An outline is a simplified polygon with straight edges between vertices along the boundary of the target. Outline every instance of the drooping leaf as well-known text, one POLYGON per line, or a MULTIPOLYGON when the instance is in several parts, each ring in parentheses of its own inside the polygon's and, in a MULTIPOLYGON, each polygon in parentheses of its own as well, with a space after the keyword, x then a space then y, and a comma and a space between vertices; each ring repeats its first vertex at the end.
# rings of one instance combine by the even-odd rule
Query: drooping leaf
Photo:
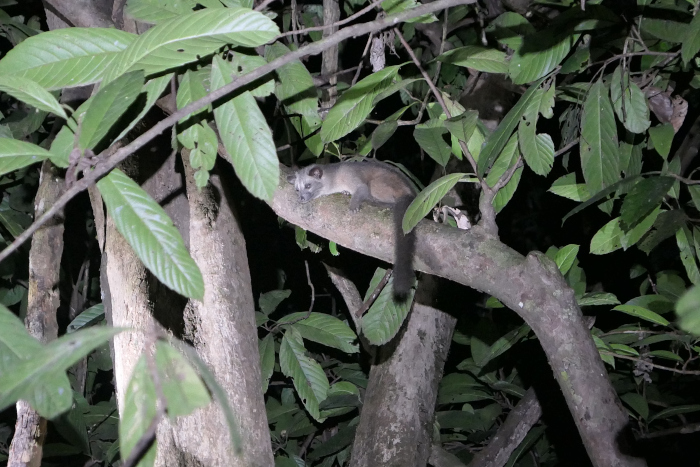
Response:
POLYGON ((126 136, 143 118, 151 109, 163 92, 167 86, 171 81, 173 74, 168 74, 151 79, 142 87, 142 93, 146 93, 146 99, 145 104, 139 113, 131 122, 115 139, 116 142, 126 136))
MULTIPOLYGON (((141 355, 133 369, 124 397, 124 409, 120 419, 119 428, 119 440, 122 459, 127 459, 156 416, 156 404, 157 400, 156 389, 146 364, 145 355, 141 355)), ((154 465, 157 447, 157 439, 139 461, 139 466, 145 467, 154 465)))
POLYGON ((190 256, 179 233, 166 213, 140 186, 118 169, 115 169, 98 182, 97 186, 117 229, 124 237, 147 268, 166 286, 186 297, 201 299, 204 293, 203 277, 199 269, 190 256))
POLYGON ((649 419, 650 423, 655 420, 660 419, 678 416, 678 415, 700 411, 700 404, 690 404, 692 405, 687 405, 672 407, 667 408, 660 411, 649 419))
POLYGON ((262 339, 258 341, 258 347, 260 358, 260 362, 262 382, 262 387, 263 393, 266 393, 268 388, 269 382, 274 370, 275 356, 275 345, 272 333, 268 334, 262 339))
POLYGON ((33 352, 28 359, 17 362, 5 371, 11 371, 13 377, 0 377, 0 411, 21 399, 28 400, 31 406, 43 417, 52 418, 69 409, 72 403, 72 391, 65 371, 122 330, 118 328, 95 327, 64 336, 33 352))
MULTIPOLYGON (((300 115, 301 117, 291 117, 290 121, 301 137, 305 138, 305 144, 314 155, 320 155, 324 145, 319 134, 306 138, 321 126, 321 119, 318 112, 318 99, 312 76, 301 61, 296 60, 277 69, 278 80, 275 87, 275 94, 290 115, 300 115)), ((269 62, 290 52, 286 46, 279 42, 266 46, 265 57, 269 62)))
POLYGON ((594 204, 610 195, 620 188, 637 181, 641 177, 638 175, 625 178, 603 189, 596 193, 584 202, 566 214, 562 220, 562 224, 570 217, 584 209, 594 204))
POLYGON ((496 129, 488 138, 478 158, 478 163, 479 175, 483 175, 501 152, 510 138, 513 131, 518 124, 522 116, 529 106, 530 100, 537 96, 537 90, 544 79, 541 79, 532 84, 519 100, 517 104, 511 109, 501 122, 496 129))
POLYGON ((478 111, 474 110, 470 110, 444 121, 444 125, 452 135, 459 140, 466 143, 469 142, 477 126, 478 118, 478 111))
POLYGON ((80 149, 93 149, 137 98, 144 84, 143 72, 139 70, 125 74, 100 89, 90 100, 86 111, 82 117, 79 140, 78 141, 80 149))
POLYGON ((543 77, 553 70, 569 52, 578 35, 567 35, 559 38, 555 37, 548 31, 542 31, 527 37, 523 44, 510 60, 509 67, 509 73, 514 84, 526 84, 543 77))
POLYGON ((581 138, 580 143, 581 163, 585 180, 591 191, 596 192, 620 180, 618 145, 613 109, 603 82, 599 80, 592 85, 584 104, 584 108, 581 123, 581 138))
POLYGON ((432 183, 419 193, 408 208, 404 217, 402 225, 404 233, 410 232, 425 215, 444 197, 446 193, 456 185, 466 174, 462 173, 453 173, 442 177, 432 183))
POLYGON ((293 380, 294 386, 307 411, 315 420, 320 420, 320 413, 319 404, 326 399, 329 386, 328 380, 320 364, 313 359, 307 356, 301 334, 293 327, 289 327, 285 332, 280 348, 279 358, 281 371, 293 380))
POLYGON ((649 406, 644 396, 636 393, 627 393, 620 397, 622 401, 633 409, 636 413, 640 415, 642 419, 648 419, 649 415, 649 406))
POLYGON ((167 404, 167 414, 172 421, 175 417, 188 415, 197 409, 205 406, 211 401, 207 389, 186 358, 168 343, 160 340, 156 344, 155 364, 161 381, 163 394, 167 404))
POLYGON ((278 324, 292 323, 294 327, 301 335, 305 339, 335 348, 347 353, 355 353, 359 351, 358 345, 352 343, 358 338, 350 327, 342 321, 335 317, 321 313, 309 313, 307 318, 307 313, 303 312, 296 312, 288 315, 279 320, 278 324))
POLYGON ((132 0, 127 2, 124 11, 125 14, 134 19, 145 23, 154 24, 191 12, 195 7, 197 2, 190 0, 185 0, 170 2, 159 0, 140 0, 136 1, 132 0))
POLYGON ((479 367, 483 367, 490 361, 504 353, 523 338, 528 335, 531 329, 528 325, 524 324, 520 326, 520 327, 509 332, 503 336, 498 338, 494 343, 490 345, 487 351, 479 354, 479 357, 474 359, 474 363, 479 367))
POLYGON ((592 292, 582 296, 582 297, 577 299, 577 302, 580 307, 586 306, 603 305, 616 305, 620 303, 616 296, 612 293, 596 292, 592 292))
POLYGON ((55 97, 35 82, 25 77, 21 77, 5 75, 0 75, 0 90, 29 105, 38 109, 53 113, 67 120, 67 115, 55 97))
MULTIPOLYGON (((414 290, 412 289, 404 302, 398 304, 393 298, 393 277, 392 277, 371 306, 366 315, 362 316, 362 333, 372 345, 383 345, 393 338, 398 332, 406 317, 410 309, 413 298, 414 290)), ((378 268, 373 277, 368 288, 367 294, 372 293, 384 275, 386 270, 378 268)))
POLYGON ((685 63, 689 63, 692 59, 700 50, 700 17, 696 14, 691 21, 687 28, 681 47, 681 55, 682 59, 685 63))
POLYGON ((700 273, 694 253, 693 245, 691 245, 692 235, 689 229, 685 226, 684 226, 676 232, 676 239, 678 247, 680 251, 680 258, 686 270, 689 280, 695 285, 700 285, 700 273))
POLYGON ((471 45, 454 49, 440 55, 437 59, 445 63, 469 68, 488 73, 500 73, 504 74, 508 72, 508 62, 505 53, 500 50, 471 45))
POLYGON ((522 117, 518 126, 518 139, 520 151, 529 167, 539 175, 546 176, 551 170, 554 160, 554 145, 550 136, 546 134, 536 134, 536 128, 543 91, 539 90, 530 102, 522 117))
POLYGON ((386 121, 378 125, 376 129, 372 133, 371 137, 372 149, 376 150, 383 146, 393 135, 398 128, 398 123, 395 121, 386 121))
POLYGON ((633 226, 644 216, 657 207, 673 185, 674 179, 670 177, 660 177, 650 177, 642 180, 631 188, 624 200, 620 211, 622 222, 627 226, 633 226))
POLYGON ((416 141, 423 150, 432 158, 437 162, 444 167, 448 162, 452 152, 450 146, 443 140, 443 135, 448 133, 443 121, 436 119, 432 119, 423 124, 416 125, 414 131, 413 135, 416 141))
POLYGON ((50 152, 36 145, 26 142, 9 138, 0 138, 0 175, 5 174, 41 161, 52 156, 50 152))
POLYGON ((579 251, 580 246, 575 244, 571 244, 563 247, 558 251, 554 259, 560 271, 563 275, 567 273, 573 264, 579 251))
MULTIPOLYGON (((253 96, 247 91, 240 94, 215 109, 214 114, 219 132, 237 175, 248 191, 255 196, 264 200, 271 200, 279 180, 279 163, 277 158, 276 149, 270 129, 253 96)), ((225 75, 219 63, 220 58, 216 56, 212 68, 212 76, 211 83, 212 89, 217 89, 230 82, 231 78, 225 75)))
POLYGON ((557 195, 576 201, 580 202, 588 200, 590 198, 590 194, 588 188, 585 184, 576 184, 576 173, 571 173, 557 179, 552 185, 548 191, 557 195))
POLYGON ((697 286, 693 286, 685 292, 676 304, 676 313, 678 317, 678 324, 680 328, 697 336, 700 335, 700 287, 697 286))
POLYGON ((672 145, 672 141, 675 135, 674 127, 669 123, 663 123, 665 124, 658 125, 649 129, 649 135, 656 151, 665 159, 668 157, 672 145))
POLYGON ((105 72, 104 81, 109 82, 126 72, 142 68, 146 76, 172 69, 210 55, 226 44, 231 44, 247 47, 255 47, 265 44, 279 34, 278 26, 262 13, 244 8, 229 8, 225 9, 205 9, 178 16, 160 23, 138 37, 109 67, 105 72))
MULTIPOLYGON (((496 160, 486 177, 486 181, 491 187, 495 186, 499 179, 514 165, 518 162, 520 155, 517 134, 513 134, 501 153, 496 160)), ((494 198, 492 204, 496 213, 500 212, 509 202, 518 186, 522 174, 523 168, 516 169, 508 183, 502 188, 498 192, 494 198)))
POLYGON ((28 38, 10 50, 0 62, 0 75, 9 75, 32 80, 45 89, 50 90, 86 85, 99 81, 107 68, 118 55, 138 37, 136 35, 111 28, 77 28, 73 27, 53 30, 28 38))
POLYGON ((372 104, 376 96, 391 85, 393 79, 398 73, 400 65, 387 67, 363 79, 344 93, 330 110, 321 127, 321 138, 325 143, 337 140, 346 135, 358 127, 372 111, 372 104))
POLYGON ((669 211, 663 211, 659 214, 654 223, 651 232, 640 242, 639 247, 641 250, 648 254, 660 243, 664 240, 674 235, 687 221, 687 217, 682 210, 671 210, 669 211))
POLYGON ((9 373, 7 369, 11 367, 22 359, 27 359, 36 353, 42 351, 42 346, 39 341, 30 335, 25 327, 24 323, 4 306, 0 304, 0 328, 4 330, 0 335, 0 369, 0 378, 7 377, 9 373))
POLYGON ((621 239, 624 234, 620 225, 620 218, 618 217, 609 222, 598 230, 591 240, 590 249, 590 253, 598 255, 606 254, 616 250, 622 247, 622 241, 621 239))
POLYGON ((619 65, 613 74, 610 84, 610 88, 611 98, 616 114, 627 130, 633 133, 642 133, 648 129, 650 125, 649 117, 650 113, 646 98, 644 94, 638 86, 631 80, 628 72, 622 73, 622 69, 619 65))
POLYGON ((89 327, 105 319, 104 305, 101 303, 96 305, 95 305, 80 313, 68 326, 66 332, 67 334, 75 332, 81 329, 89 327))

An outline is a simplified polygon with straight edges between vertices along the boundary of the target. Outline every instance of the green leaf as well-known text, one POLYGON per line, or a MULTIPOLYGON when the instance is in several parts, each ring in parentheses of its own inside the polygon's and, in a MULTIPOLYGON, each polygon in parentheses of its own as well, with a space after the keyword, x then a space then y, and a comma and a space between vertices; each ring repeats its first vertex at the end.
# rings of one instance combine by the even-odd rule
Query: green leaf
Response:
POLYGON ((675 135, 675 131, 673 127, 670 123, 663 123, 665 124, 658 125, 649 129, 649 135, 656 150, 665 160, 669 154, 672 144, 673 139, 675 135))
POLYGON ((64 110, 54 96, 35 82, 25 77, 0 75, 0 90, 29 105, 38 109, 53 113, 67 120, 68 118, 64 110))
POLYGON ((496 49, 486 48, 478 46, 469 45, 464 47, 457 48, 444 53, 436 59, 445 63, 465 67, 488 73, 500 73, 504 74, 508 72, 508 61, 505 53, 496 49))
POLYGON ((685 362, 683 358, 676 354, 670 351, 666 350, 654 350, 649 352, 650 356, 664 359, 673 361, 681 364, 685 362))
POLYGON ((281 325, 291 323, 304 339, 310 340, 324 345, 338 349, 346 353, 355 353, 359 352, 359 348, 357 344, 353 344, 357 337, 350 327, 342 321, 335 317, 321 313, 308 313, 308 318, 306 312, 298 312, 285 316, 277 322, 281 325))
POLYGON ((669 20, 644 16, 641 19, 640 24, 642 31, 650 34, 660 39, 672 42, 682 43, 688 32, 688 24, 669 20))
POLYGON ((5 174, 41 161, 52 156, 50 152, 36 145, 26 142, 9 138, 0 138, 0 175, 5 174))
POLYGON ((660 243, 667 238, 675 234, 677 230, 685 224, 687 217, 682 210, 673 210, 669 211, 664 211, 660 213, 654 223, 652 231, 639 243, 639 248, 643 251, 648 254, 660 243))
POLYGON ((601 190, 580 205, 573 209, 563 217, 562 224, 570 217, 584 209, 596 203, 621 188, 633 182, 635 182, 641 177, 638 175, 634 175, 621 180, 601 190))
POLYGON ((520 151, 529 167, 538 175, 545 176, 550 172, 554 161, 554 145, 550 136, 546 134, 536 134, 536 128, 541 100, 542 91, 540 90, 535 97, 530 102, 520 121, 518 128, 518 138, 520 151))
POLYGON ((592 85, 584 104, 581 125, 581 136, 580 143, 581 163, 585 180, 591 191, 596 192, 616 182, 620 179, 618 144, 613 109, 603 82, 599 80, 592 85))
POLYGON ((482 149, 478 159, 478 169, 480 176, 484 174, 504 148, 514 130, 528 107, 531 100, 538 96, 537 90, 544 79, 541 79, 531 85, 523 95, 515 106, 511 109, 498 126, 494 132, 490 135, 482 149))
POLYGON ((620 303, 614 294, 610 293, 598 292, 594 292, 583 295, 581 298, 577 299, 577 302, 580 307, 586 306, 603 305, 616 305, 620 303))
POLYGON ((548 191, 554 194, 576 201, 580 202, 588 200, 590 198, 590 194, 588 188, 585 184, 576 184, 576 173, 571 173, 557 179, 552 185, 548 191))
MULTIPOLYGON (((290 117, 290 121, 300 135, 305 138, 305 144, 314 155, 319 156, 323 149, 323 143, 319 134, 306 138, 310 134, 320 128, 322 122, 318 112, 318 99, 312 76, 301 61, 296 60, 281 67, 276 70, 278 80, 275 87, 275 94, 280 102, 284 105, 288 115, 300 115, 301 117, 290 117)), ((279 42, 266 46, 265 57, 269 62, 290 52, 286 46, 279 42)))
MULTIPOLYGON (((417 7, 420 3, 415 0, 386 0, 381 3, 382 9, 384 9, 387 15, 392 15, 410 9, 417 7)), ((427 14, 408 20, 407 23, 429 23, 437 21, 437 19, 434 14, 427 14)))
MULTIPOLYGON (((423 81, 423 77, 419 78, 401 79, 396 82, 392 84, 381 92, 376 95, 372 103, 373 107, 377 105, 380 101, 385 99, 389 97, 398 91, 402 90, 411 84, 417 81, 423 81)), ((393 118, 390 117, 384 121, 389 120, 393 118)), ((397 76, 397 80, 401 77, 397 76)), ((396 117, 397 120, 400 117, 396 117)))
POLYGON ((97 183, 98 189, 117 228, 147 268, 165 285, 184 296, 201 300, 204 294, 204 285, 201 272, 188 253, 181 236, 164 210, 140 187, 121 171, 115 169, 97 183))
POLYGON ((696 14, 691 21, 687 28, 684 39, 683 38, 681 49, 681 56, 684 63, 688 64, 700 50, 700 17, 696 14))
POLYGON ((580 246, 575 244, 571 244, 563 247, 559 250, 555 256, 554 260, 563 276, 569 271, 569 270, 573 264, 579 251, 580 246))
POLYGON ((0 335, 0 371, 0 377, 7 377, 8 369, 23 359, 28 359, 42 350, 42 346, 40 342, 29 334, 25 327, 24 323, 4 306, 0 303, 0 327, 3 331, 0 335))
MULTIPOLYGON (((388 282, 370 308, 365 316, 362 317, 362 332, 372 345, 383 345, 393 338, 398 332, 407 316, 412 304, 414 291, 413 288, 406 300, 400 304, 394 301, 393 296, 393 277, 391 277, 388 282)), ((385 273, 385 270, 378 268, 371 281, 366 295, 369 295, 376 287, 385 273)))
MULTIPOLYGON (((33 352, 28 359, 20 361, 5 370, 13 376, 0 378, 0 411, 21 399, 28 400, 31 406, 43 417, 52 418, 69 409, 72 404, 72 391, 65 371, 122 330, 118 328, 95 327, 64 336, 33 352)), ((17 341, 3 341, 11 344, 17 341)))
POLYGON ((694 404, 690 405, 686 405, 667 408, 662 410, 656 414, 652 416, 649 420, 650 423, 655 420, 673 417, 683 414, 695 412, 700 411, 700 404, 694 404))
POLYGON ((79 140, 79 146, 82 150, 94 148, 111 129, 136 99, 140 93, 144 83, 144 77, 142 71, 135 71, 121 76, 107 85, 101 87, 97 94, 90 99, 87 109, 82 117, 79 140))
POLYGON ((621 239, 623 249, 626 250, 638 242, 652 227, 661 212, 660 206, 643 219, 635 226, 624 234, 621 239))
POLYGON ((377 150, 387 142, 395 132, 398 128, 398 122, 389 120, 381 123, 377 127, 372 133, 371 138, 372 149, 377 150))
POLYGON ((621 66, 618 66, 613 74, 610 86, 610 93, 614 109, 620 121, 622 122, 626 129, 633 133, 643 133, 649 128, 650 124, 649 117, 650 113, 646 97, 639 87, 631 80, 628 71, 623 74, 621 66))
POLYGON ((269 382, 274 371, 275 357, 275 343, 272 334, 268 334, 258 342, 258 347, 260 358, 260 362, 263 394, 267 392, 269 382))
POLYGON ((700 287, 694 285, 683 294, 676 304, 676 313, 678 317, 678 326, 685 331, 696 335, 700 335, 700 287))
MULTIPOLYGON (((124 405, 119 424, 119 440, 122 459, 127 459, 156 416, 156 405, 157 399, 156 390, 148 369, 145 355, 141 355, 133 369, 131 377, 124 396, 124 405)), ((139 467, 153 466, 155 461, 157 446, 157 438, 138 463, 139 467)))
POLYGON ((296 390, 306 409, 315 420, 320 421, 320 413, 319 404, 326 399, 329 386, 327 378, 320 364, 306 355, 306 350, 303 343, 301 334, 295 328, 291 327, 286 330, 280 347, 279 359, 282 373, 292 378, 296 390))
POLYGON ((389 87, 398 73, 400 65, 387 67, 363 79, 343 94, 329 111, 321 127, 321 139, 326 143, 337 140, 346 135, 358 127, 372 111, 374 98, 381 92, 389 87))
MULTIPOLYGON (((517 135, 513 134, 491 168, 486 178, 486 182, 493 188, 504 173, 519 161, 520 154, 517 135)), ((518 186, 522 174, 523 168, 519 167, 514 173, 510 181, 504 187, 499 190, 492 203, 496 212, 500 212, 505 205, 509 202, 518 186)))
POLYGON ((101 303, 96 305, 95 305, 80 313, 68 326, 66 332, 68 334, 75 332, 81 329, 89 327, 105 319, 104 305, 101 303))
POLYGON ((474 357, 474 364, 482 368, 490 361, 504 353, 529 334, 531 329, 528 325, 524 324, 517 329, 514 329, 498 339, 492 344, 491 344, 486 352, 479 353, 478 358, 474 357))
POLYGON ((642 217, 647 215, 659 205, 674 183, 674 179, 670 177, 660 177, 650 177, 642 180, 631 188, 624 200, 620 211, 622 223, 628 226, 634 226, 642 217))
POLYGON ((600 255, 609 253, 622 247, 622 237, 624 234, 620 225, 620 218, 618 217, 609 222, 600 229, 596 233, 591 240, 590 249, 590 254, 600 255))
POLYGON ((444 125, 453 136, 459 140, 466 143, 470 140, 477 126, 478 118, 478 111, 474 110, 470 110, 444 121, 444 125))
POLYGON ((446 193, 456 185, 466 174, 462 173, 454 173, 442 177, 432 183, 422 191, 420 192, 409 206, 403 219, 402 226, 404 233, 410 232, 425 215, 432 210, 435 205, 444 197, 446 193))
POLYGON ((448 133, 443 121, 436 119, 432 119, 425 123, 415 126, 413 135, 416 141, 423 150, 433 159, 441 165, 445 167, 452 153, 451 147, 443 140, 443 135, 448 133))
POLYGON ((693 246, 691 245, 692 235, 689 229, 685 226, 684 226, 676 232, 676 239, 680 252, 680 258, 686 270, 689 280, 695 285, 700 285, 700 272, 695 258, 693 246))
POLYGON ((620 397, 622 401, 633 409, 636 413, 640 415, 642 419, 648 419, 649 415, 649 407, 645 397, 639 394, 635 393, 627 393, 620 397))
POLYGON ((196 61, 213 53, 225 45, 230 44, 247 47, 255 47, 263 45, 279 34, 278 26, 262 13, 244 8, 229 8, 225 9, 205 9, 181 15, 160 23, 138 37, 110 66, 105 72, 104 81, 109 82, 126 72, 142 68, 146 76, 172 69, 188 63, 196 61))
POLYGON ((273 312, 282 301, 287 298, 291 295, 291 290, 273 290, 268 292, 261 294, 258 301, 261 310, 266 316, 273 312))
POLYGON ((145 91, 146 98, 145 104, 137 116, 132 121, 115 139, 116 142, 126 136, 143 118, 151 109, 168 85, 170 84, 173 74, 168 74, 152 79, 145 84, 142 90, 142 95, 145 91))
POLYGON ((556 38, 548 31, 541 31, 527 37, 522 46, 511 58, 509 65, 509 73, 514 84, 525 84, 543 77, 552 71, 563 59, 569 52, 578 35, 568 35, 562 38, 556 38))
POLYGON ((640 306, 628 305, 618 305, 612 310, 620 311, 629 315, 660 325, 665 326, 669 326, 669 321, 664 318, 658 314, 652 311, 640 306))
POLYGON ((169 343, 162 341, 156 341, 156 349, 155 362, 162 386, 163 394, 167 402, 167 414, 172 421, 175 417, 188 415, 197 409, 209 405, 210 397, 207 389, 188 361, 174 348, 169 343))
POLYGON ((136 35, 111 28, 80 28, 72 27, 45 32, 33 37, 29 37, 10 50, 0 62, 0 75, 9 75, 20 78, 26 78, 35 82, 40 86, 48 90, 79 86, 98 82, 111 62, 136 39, 136 35))
MULTIPOLYGON (((214 113, 218 129, 233 166, 238 177, 251 194, 263 200, 271 200, 279 181, 279 164, 271 131, 264 116, 260 110, 254 97, 247 91, 242 93, 215 109, 214 113)), ((219 65, 221 60, 217 55, 213 63, 211 85, 213 90, 218 89, 231 81, 230 77, 226 76, 224 72, 225 68, 219 65)))

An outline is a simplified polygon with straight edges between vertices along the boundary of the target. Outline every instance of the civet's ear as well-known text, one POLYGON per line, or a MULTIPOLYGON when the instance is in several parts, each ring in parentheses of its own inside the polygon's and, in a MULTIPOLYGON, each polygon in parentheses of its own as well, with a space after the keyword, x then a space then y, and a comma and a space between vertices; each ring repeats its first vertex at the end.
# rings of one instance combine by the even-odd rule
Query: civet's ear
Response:
POLYGON ((323 171, 320 167, 316 166, 309 171, 309 175, 317 179, 321 179, 323 175, 323 171))
POLYGON ((295 184, 296 178, 296 173, 293 173, 286 176, 286 180, 291 184, 295 184))

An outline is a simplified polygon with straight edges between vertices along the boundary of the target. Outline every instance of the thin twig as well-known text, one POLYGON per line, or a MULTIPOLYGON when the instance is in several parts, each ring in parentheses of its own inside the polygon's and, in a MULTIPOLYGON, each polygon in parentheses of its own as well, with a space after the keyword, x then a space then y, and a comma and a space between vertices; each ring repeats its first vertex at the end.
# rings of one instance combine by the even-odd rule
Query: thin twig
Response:
POLYGON ((167 117, 106 159, 101 160, 95 165, 94 169, 72 185, 44 214, 37 219, 7 247, 0 254, 0 262, 4 260, 25 242, 43 225, 52 218, 72 199, 105 175, 125 159, 183 118, 225 96, 283 66, 304 57, 315 55, 349 38, 381 30, 407 20, 453 6, 476 3, 476 0, 440 0, 373 21, 351 26, 343 29, 325 39, 315 42, 276 59, 237 78, 232 82, 191 103, 167 117))
POLYGON ((578 144, 579 142, 579 138, 576 138, 576 139, 572 141, 566 145, 556 152, 555 152, 553 157, 555 158, 563 154, 574 146, 578 144))
POLYGON ((392 269, 387 269, 382 279, 375 288, 372 293, 359 309, 355 311, 354 316, 360 318, 369 308, 376 299, 380 293, 384 288, 388 282, 392 274, 392 269))
POLYGON ((493 192, 497 192, 507 184, 511 179, 514 174, 518 168, 523 167, 522 156, 518 156, 516 163, 508 169, 509 170, 503 174, 499 179, 492 189, 493 192))
POLYGON ((261 11, 265 8, 270 4, 276 1, 277 0, 264 0, 262 3, 254 8, 255 11, 261 11))
POLYGON ((145 455, 156 439, 156 434, 158 426, 162 418, 162 414, 158 411, 144 433, 139 439, 126 460, 122 465, 122 467, 135 467, 145 455))
MULTIPOLYGON (((346 18, 330 24, 328 25, 316 26, 302 29, 294 31, 289 31, 285 33, 280 34, 279 38, 287 36, 293 34, 305 34, 310 32, 321 31, 341 26, 348 23, 361 16, 373 9, 385 0, 377 0, 361 10, 346 18)), ((265 0, 268 1, 275 1, 273 0, 265 0)))
POLYGON ((640 358, 630 356, 622 355, 612 352, 601 350, 601 354, 613 356, 613 357, 638 362, 659 369, 681 374, 690 375, 700 375, 700 371, 692 370, 683 370, 679 369, 656 364, 640 358))
POLYGON ((687 434, 694 433, 700 431, 700 423, 693 423, 658 431, 649 433, 638 434, 637 438, 642 439, 648 439, 662 437, 670 435, 681 434, 687 434))
POLYGON ((362 54, 354 76, 351 82, 351 87, 356 84, 363 68, 363 63, 366 56, 368 52, 373 38, 373 34, 369 34, 365 47, 362 54))

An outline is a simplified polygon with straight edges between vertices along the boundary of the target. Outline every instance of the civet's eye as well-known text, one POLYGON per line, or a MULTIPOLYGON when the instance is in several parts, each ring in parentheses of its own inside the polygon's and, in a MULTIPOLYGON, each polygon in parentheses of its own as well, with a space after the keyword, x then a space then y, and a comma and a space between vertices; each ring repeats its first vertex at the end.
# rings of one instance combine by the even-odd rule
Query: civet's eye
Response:
POLYGON ((310 189, 311 187, 310 183, 306 183, 308 184, 305 184, 305 189, 310 189))

